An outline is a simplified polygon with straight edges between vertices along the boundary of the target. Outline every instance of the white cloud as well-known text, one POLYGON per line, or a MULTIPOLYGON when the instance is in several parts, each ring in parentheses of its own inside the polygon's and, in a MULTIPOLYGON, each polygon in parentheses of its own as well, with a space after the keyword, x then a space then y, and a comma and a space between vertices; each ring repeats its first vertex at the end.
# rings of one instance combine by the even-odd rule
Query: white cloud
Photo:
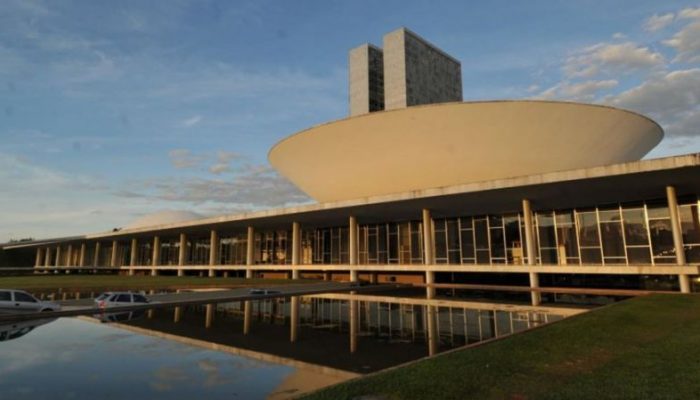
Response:
POLYGON ((566 81, 558 84, 540 93, 536 98, 549 99, 563 99, 579 101, 591 101, 595 99, 599 93, 601 91, 613 88, 618 85, 618 81, 614 80, 599 80, 601 81, 589 80, 591 81, 578 82, 574 83, 566 81))
POLYGON ((678 14, 678 18, 685 19, 700 19, 700 7, 696 8, 688 8, 681 10, 678 14))
POLYGON ((176 168, 179 169, 193 168, 199 166, 202 161, 202 156, 194 155, 189 149, 174 149, 169 151, 168 155, 172 165, 176 168))
POLYGON ((622 40, 627 38, 627 35, 624 34, 620 32, 617 32, 612 35, 612 38, 618 40, 622 40))
POLYGON ((623 92, 608 100, 609 103, 636 110, 640 112, 649 114, 674 116, 687 111, 700 104, 700 68, 674 71, 655 77, 633 88, 623 92))
POLYGON ((223 206, 240 210, 247 210, 281 206, 308 202, 310 199, 292 184, 268 165, 260 165, 246 164, 232 172, 231 178, 225 179, 213 179, 198 177, 180 177, 149 179, 136 184, 131 184, 131 191, 116 193, 122 197, 137 198, 144 198, 195 205, 198 209, 204 207, 218 207, 223 206))
POLYGON ((222 173, 230 171, 231 169, 230 165, 227 163, 217 163, 209 167, 209 171, 214 174, 218 175, 222 173))
POLYGON ((199 115, 197 115, 186 119, 182 121, 182 125, 186 127, 191 127, 199 123, 202 119, 203 118, 199 115))
POLYGON ((666 14, 655 14, 646 20, 644 24, 644 29, 649 32, 655 32, 663 29, 672 23, 674 19, 674 13, 668 13, 666 14))
POLYGON ((570 78, 589 78, 600 73, 625 74, 637 71, 645 71, 664 65, 664 57, 659 53, 653 51, 647 47, 641 46, 631 42, 626 42, 620 44, 602 43, 588 47, 568 58, 564 66, 565 75, 570 78))
POLYGON ((665 127, 668 136, 698 136, 700 132, 697 125, 700 121, 700 68, 673 71, 663 75, 654 77, 633 88, 614 96, 606 98, 606 102, 613 105, 637 111, 652 116, 665 127))
POLYGON ((673 48, 676 50, 677 54, 674 61, 679 62, 686 62, 693 63, 700 62, 700 21, 695 21, 685 26, 671 38, 663 42, 664 44, 673 48))

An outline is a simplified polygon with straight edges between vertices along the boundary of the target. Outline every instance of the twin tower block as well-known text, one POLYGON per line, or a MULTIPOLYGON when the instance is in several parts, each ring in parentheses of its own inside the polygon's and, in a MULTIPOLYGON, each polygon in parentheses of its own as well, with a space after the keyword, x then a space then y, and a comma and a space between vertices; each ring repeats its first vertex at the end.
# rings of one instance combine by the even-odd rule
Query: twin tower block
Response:
POLYGON ((352 49, 349 53, 349 79, 350 115, 355 116, 383 110, 399 109, 417 105, 462 101, 461 65, 459 61, 406 28, 400 28, 383 36, 383 49, 368 43, 352 49))

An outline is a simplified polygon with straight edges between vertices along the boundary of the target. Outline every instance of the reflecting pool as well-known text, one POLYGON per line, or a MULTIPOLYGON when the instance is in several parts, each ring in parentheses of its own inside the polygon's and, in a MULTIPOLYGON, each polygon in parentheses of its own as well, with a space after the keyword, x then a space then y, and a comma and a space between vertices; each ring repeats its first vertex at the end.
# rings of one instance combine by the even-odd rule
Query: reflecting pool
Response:
POLYGON ((33 329, 18 337, 0 342, 0 398, 17 399, 113 399, 140 398, 195 399, 206 393, 207 399, 253 399, 288 395, 341 381, 342 377, 320 374, 298 368, 212 350, 119 329, 107 324, 101 324, 77 318, 62 318, 33 329))
MULTIPOLYGON (((318 295, 203 304, 125 312, 0 324, 0 398, 23 399, 123 398, 224 399, 288 398, 364 374, 377 371, 448 350, 520 332, 585 311, 581 309, 467 301, 456 299, 432 299, 371 294, 336 294, 318 295)), ((74 303, 91 303, 89 296, 72 296, 74 303)))

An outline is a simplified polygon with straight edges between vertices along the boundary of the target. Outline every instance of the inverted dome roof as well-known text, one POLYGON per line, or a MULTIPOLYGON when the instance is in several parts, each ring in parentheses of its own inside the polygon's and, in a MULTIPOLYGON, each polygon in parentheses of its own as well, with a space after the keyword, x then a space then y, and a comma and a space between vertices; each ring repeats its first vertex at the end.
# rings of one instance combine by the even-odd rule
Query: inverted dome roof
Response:
POLYGON ((663 139, 663 129, 652 120, 639 114, 611 107, 576 103, 541 101, 492 101, 436 104, 367 114, 337 121, 307 129, 281 140, 269 151, 268 160, 277 170, 310 196, 321 202, 342 200, 541 173, 597 166, 639 160, 663 139))

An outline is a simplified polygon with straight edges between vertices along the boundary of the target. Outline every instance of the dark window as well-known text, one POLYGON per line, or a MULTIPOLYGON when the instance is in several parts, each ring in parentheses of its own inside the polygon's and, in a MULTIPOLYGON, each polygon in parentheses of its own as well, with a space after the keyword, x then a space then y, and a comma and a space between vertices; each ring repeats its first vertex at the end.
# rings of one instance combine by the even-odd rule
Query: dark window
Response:
POLYGON ((0 301, 9 301, 13 300, 11 298, 10 292, 6 291, 0 291, 0 301))
POLYGON ((649 245, 648 233, 643 209, 638 209, 634 210, 624 210, 623 214, 625 234, 626 243, 628 246, 639 245, 649 245))
POLYGON ((125 302, 130 303, 131 301, 131 295, 126 294, 122 294, 117 296, 116 302, 125 302))
POLYGON ((138 294, 134 294, 133 297, 134 302, 141 303, 146 303, 149 301, 143 296, 138 294))
POLYGON ((35 303, 38 301, 37 300, 33 298, 33 297, 25 293, 21 292, 15 292, 15 301, 22 302, 26 302, 35 303))

